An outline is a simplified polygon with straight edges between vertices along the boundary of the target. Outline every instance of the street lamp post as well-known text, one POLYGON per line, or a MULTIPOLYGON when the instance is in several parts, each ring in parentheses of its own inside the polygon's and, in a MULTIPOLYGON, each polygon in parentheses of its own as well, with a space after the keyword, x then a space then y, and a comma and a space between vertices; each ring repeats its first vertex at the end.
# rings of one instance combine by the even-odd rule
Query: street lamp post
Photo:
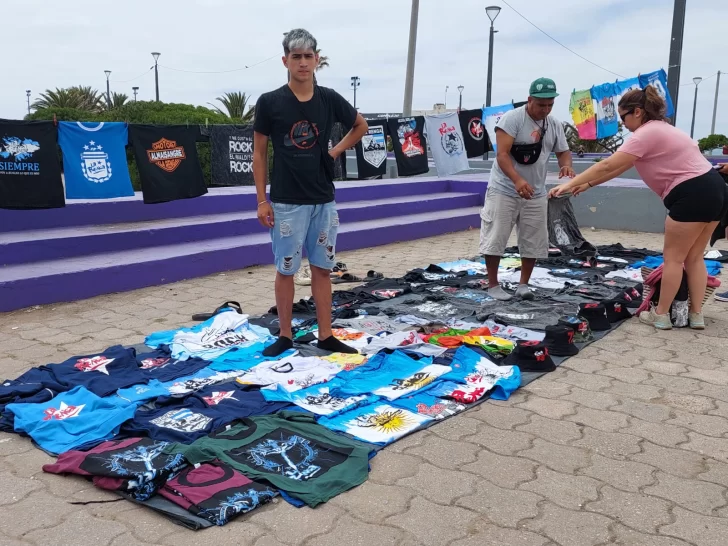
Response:
POLYGON ((137 102, 137 96, 139 88, 138 86, 133 86, 135 87, 132 87, 134 98, 134 102, 137 102))
POLYGON ((27 104, 28 115, 30 115, 30 102, 31 90, 26 90, 27 104))
POLYGON ((447 109, 447 96, 449 88, 449 86, 446 86, 445 89, 445 94, 444 107, 446 111, 447 109))
POLYGON ((357 89, 360 85, 360 79, 358 76, 355 76, 351 77, 351 87, 353 88, 354 92, 354 93, 353 105, 356 110, 356 99, 357 89))
POLYGON ((693 139, 696 114, 697 99, 698 93, 698 87, 702 80, 702 77, 694 77, 693 81, 695 85, 694 101, 690 137, 693 139))
POLYGON ((491 106, 492 77, 493 53, 494 43, 494 34, 497 32, 494 28, 494 22, 501 10, 501 6, 489 6, 485 8, 487 16, 491 20, 489 39, 489 46, 488 67, 487 78, 486 101, 486 106, 491 106))
POLYGON ((711 130, 711 134, 715 134, 715 128, 717 111, 719 91, 720 87, 720 82, 721 72, 720 69, 717 73, 717 77, 715 95, 713 113, 712 117, 711 130))
POLYGON ((457 87, 459 94, 459 104, 458 111, 459 113, 462 109, 462 95, 464 88, 465 87, 461 85, 457 87))
POLYGON ((408 49, 404 97, 403 110, 403 116, 411 116, 412 107, 413 87, 415 63, 418 20, 419 4, 419 0, 412 0, 408 49))
POLYGON ((155 62, 154 66, 155 74, 155 87, 156 99, 157 103, 160 99, 159 98, 159 91, 158 68, 158 59, 161 54, 158 52, 152 52, 152 56, 153 56, 155 62))
POLYGON ((111 72, 110 70, 105 70, 104 72, 106 76, 107 90, 107 109, 111 109, 110 85, 109 80, 109 79, 111 72))

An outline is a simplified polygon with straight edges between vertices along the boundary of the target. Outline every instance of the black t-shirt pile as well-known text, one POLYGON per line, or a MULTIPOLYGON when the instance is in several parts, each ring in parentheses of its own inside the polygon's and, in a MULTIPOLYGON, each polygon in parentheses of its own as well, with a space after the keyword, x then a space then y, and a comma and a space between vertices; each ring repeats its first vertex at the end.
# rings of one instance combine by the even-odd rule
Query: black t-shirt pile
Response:
POLYGON ((300 102, 287 84, 276 90, 263 94, 259 99, 256 106, 254 128, 255 132, 268 136, 273 145, 274 161, 271 182, 270 197, 272 202, 294 204, 325 204, 334 200, 334 161, 328 153, 328 145, 335 121, 341 123, 346 131, 350 130, 356 120, 357 112, 342 96, 330 89, 314 85, 313 97, 308 101, 300 102))
POLYGON ((196 142, 201 136, 199 126, 170 126, 140 125, 136 124, 129 127, 129 137, 132 144, 141 181, 144 203, 160 203, 180 199, 199 197, 207 193, 197 153, 196 142))

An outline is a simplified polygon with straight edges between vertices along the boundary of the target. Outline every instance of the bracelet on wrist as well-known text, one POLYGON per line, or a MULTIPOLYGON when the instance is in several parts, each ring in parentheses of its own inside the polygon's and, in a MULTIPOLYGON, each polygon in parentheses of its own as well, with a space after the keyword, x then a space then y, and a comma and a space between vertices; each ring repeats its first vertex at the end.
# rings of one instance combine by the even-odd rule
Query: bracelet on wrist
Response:
POLYGON ((263 201, 258 202, 258 207, 262 205, 263 204, 267 204, 268 202, 267 200, 263 200, 263 201))
POLYGON ((587 182, 587 183, 589 187, 593 187, 591 183, 592 182, 587 182))

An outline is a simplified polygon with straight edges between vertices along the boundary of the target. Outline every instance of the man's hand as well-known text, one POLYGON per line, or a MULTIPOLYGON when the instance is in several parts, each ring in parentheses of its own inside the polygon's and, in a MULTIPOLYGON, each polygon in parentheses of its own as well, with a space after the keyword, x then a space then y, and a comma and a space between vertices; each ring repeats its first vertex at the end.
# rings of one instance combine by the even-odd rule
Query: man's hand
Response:
POLYGON ((337 150, 337 149, 338 148, 334 147, 328 152, 331 158, 335 160, 341 155, 342 151, 337 150))
POLYGON ((577 175, 576 174, 572 166, 564 166, 560 168, 559 178, 567 177, 572 178, 573 178, 577 175))
POLYGON ((257 212, 257 216, 259 221, 263 227, 270 228, 274 228, 274 213, 272 207, 269 202, 266 201, 258 205, 257 212))
POLYGON ((525 179, 521 178, 515 183, 515 188, 520 197, 529 200, 533 197, 534 190, 528 183, 525 179))

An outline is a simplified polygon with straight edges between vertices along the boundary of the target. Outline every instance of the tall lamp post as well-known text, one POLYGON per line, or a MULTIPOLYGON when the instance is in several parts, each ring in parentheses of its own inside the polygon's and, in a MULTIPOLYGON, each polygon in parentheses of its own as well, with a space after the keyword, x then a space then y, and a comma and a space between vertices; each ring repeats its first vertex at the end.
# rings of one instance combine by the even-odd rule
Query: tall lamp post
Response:
POLYGON ((415 63, 419 5, 419 0, 412 0, 408 49, 403 108, 403 116, 410 116, 412 108, 413 87, 415 63))
POLYGON ((357 89, 360 85, 360 79, 358 76, 355 76, 351 77, 351 87, 353 88, 354 92, 354 93, 353 105, 356 110, 356 99, 357 89))
POLYGON ((28 115, 30 115, 30 102, 31 90, 26 90, 27 104, 28 115))
POLYGON ((106 76, 107 92, 107 109, 111 109, 110 85, 109 80, 109 79, 111 72, 110 70, 105 70, 104 72, 106 76))
POLYGON ((447 96, 449 88, 449 86, 446 86, 445 89, 445 96, 444 105, 446 111, 447 109, 447 96))
POLYGON ((134 102, 137 102, 137 96, 139 88, 138 86, 133 86, 135 87, 132 87, 134 98, 134 102))
POLYGON ((152 56, 153 56, 155 62, 154 66, 155 74, 155 87, 156 99, 157 103, 160 99, 159 98, 159 91, 158 68, 158 59, 161 54, 158 52, 152 52, 152 56))
POLYGON ((489 48, 488 65, 486 99, 486 106, 491 106, 492 70, 493 60, 494 34, 497 32, 494 28, 494 22, 501 10, 501 6, 489 6, 485 8, 487 16, 491 20, 489 39, 489 48))
POLYGON ((702 80, 702 77, 693 77, 693 81, 695 85, 694 101, 690 137, 693 139, 696 114, 697 99, 698 93, 698 87, 702 80))
POLYGON ((462 109, 462 95, 464 88, 464 86, 460 85, 457 88, 457 89, 459 93, 459 104, 458 111, 459 113, 462 109))

